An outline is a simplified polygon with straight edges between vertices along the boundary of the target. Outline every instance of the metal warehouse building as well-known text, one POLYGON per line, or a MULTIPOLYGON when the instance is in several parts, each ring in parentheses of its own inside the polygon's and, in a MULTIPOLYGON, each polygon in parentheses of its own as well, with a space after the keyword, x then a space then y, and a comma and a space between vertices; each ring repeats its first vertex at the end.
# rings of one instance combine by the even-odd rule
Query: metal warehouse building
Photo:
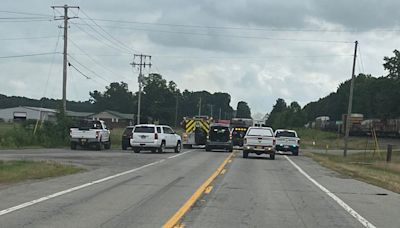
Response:
POLYGON ((36 107, 23 106, 19 106, 19 107, 8 108, 4 109, 0 109, 0 119, 4 120, 6 122, 10 122, 22 120, 36 120, 53 121, 56 119, 56 115, 57 111, 53 109, 42 108, 36 107))

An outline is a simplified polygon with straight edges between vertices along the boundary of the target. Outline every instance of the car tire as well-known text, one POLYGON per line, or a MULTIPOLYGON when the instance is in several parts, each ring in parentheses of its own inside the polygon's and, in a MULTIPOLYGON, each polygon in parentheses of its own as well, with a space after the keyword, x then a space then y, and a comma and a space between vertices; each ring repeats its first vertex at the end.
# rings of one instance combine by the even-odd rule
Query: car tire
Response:
POLYGON ((73 142, 71 142, 70 145, 71 150, 76 150, 77 148, 77 143, 73 142))
POLYGON ((298 149, 297 149, 293 151, 292 154, 294 156, 298 156, 298 152, 299 153, 298 149))
POLYGON ((111 148, 111 140, 108 141, 108 142, 104 144, 104 148, 108 150, 111 148))
POLYGON ((228 151, 231 152, 233 152, 233 147, 229 147, 228 151))
POLYGON ((180 153, 182 148, 182 145, 180 141, 178 141, 176 146, 174 150, 175 153, 180 153))
POLYGON ((271 160, 275 160, 275 153, 271 154, 269 156, 271 160))
POLYGON ((165 150, 165 142, 163 141, 158 149, 158 153, 163 153, 165 150))
POLYGON ((133 152, 136 153, 140 153, 141 150, 138 148, 133 148, 133 152))
POLYGON ((248 158, 248 152, 247 151, 243 151, 243 158, 248 158))
POLYGON ((99 151, 101 151, 102 147, 102 142, 99 142, 95 144, 95 149, 99 151))

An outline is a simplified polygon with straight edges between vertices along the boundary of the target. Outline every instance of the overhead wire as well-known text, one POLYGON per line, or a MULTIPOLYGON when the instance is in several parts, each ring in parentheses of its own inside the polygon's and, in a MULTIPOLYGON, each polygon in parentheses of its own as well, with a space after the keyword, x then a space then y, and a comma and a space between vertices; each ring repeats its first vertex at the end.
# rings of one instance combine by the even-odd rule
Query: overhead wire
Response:
POLYGON ((113 40, 123 48, 127 48, 126 49, 132 52, 133 52, 137 51, 133 49, 124 43, 117 39, 111 34, 107 31, 101 26, 97 23, 89 16, 85 12, 84 10, 81 10, 82 13, 99 28, 113 40))
POLYGON ((42 39, 57 38, 59 37, 57 36, 41 36, 37 37, 22 37, 6 38, 0 38, 0 40, 6 41, 11 40, 27 40, 42 39))
MULTIPOLYGON (((277 37, 255 36, 232 35, 231 34, 211 33, 201 33, 182 31, 172 31, 164 30, 152 29, 136 28, 130 27, 112 26, 102 25, 102 27, 109 27, 114 28, 127 29, 141 31, 153 32, 168 33, 172 34, 189 35, 199 36, 212 37, 226 37, 230 38, 251 39, 267 40, 280 41, 305 42, 309 42, 330 43, 339 43, 350 44, 354 43, 353 41, 335 40, 330 40, 308 39, 286 38, 281 37, 277 37)), ((75 24, 79 24, 81 23, 73 23, 75 24)))
MULTIPOLYGON (((88 58, 94 63, 110 73, 116 75, 120 75, 128 80, 131 80, 126 77, 126 76, 119 73, 117 73, 110 69, 104 66, 105 65, 100 63, 96 60, 89 54, 84 50, 76 43, 70 38, 69 40, 72 44, 75 47, 88 58)), ((69 53, 70 55, 74 55, 75 54, 69 53)))
POLYGON ((45 55, 60 54, 59 52, 46 52, 42 53, 34 53, 30 54, 14 55, 4 56, 0 56, 1 59, 10 58, 15 58, 28 57, 41 56, 45 55))
POLYGON ((109 81, 102 76, 91 69, 83 64, 75 58, 69 54, 67 55, 75 62, 79 65, 87 70, 97 77, 103 80, 108 83, 110 83, 110 81, 109 81))

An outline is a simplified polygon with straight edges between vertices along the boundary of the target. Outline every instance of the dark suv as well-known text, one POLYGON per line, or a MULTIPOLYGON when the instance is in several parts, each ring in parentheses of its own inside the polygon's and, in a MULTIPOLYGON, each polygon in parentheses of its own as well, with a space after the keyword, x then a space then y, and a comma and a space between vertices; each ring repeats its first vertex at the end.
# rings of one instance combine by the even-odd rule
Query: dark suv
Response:
POLYGON ((124 131, 122 135, 122 139, 121 146, 122 144, 122 149, 125 150, 130 147, 131 147, 130 142, 131 138, 132 140, 134 126, 127 126, 124 131))
POLYGON ((212 124, 210 127, 209 134, 205 149, 206 151, 210 151, 214 149, 224 149, 229 151, 230 153, 233 149, 233 148, 229 126, 224 124, 212 124))

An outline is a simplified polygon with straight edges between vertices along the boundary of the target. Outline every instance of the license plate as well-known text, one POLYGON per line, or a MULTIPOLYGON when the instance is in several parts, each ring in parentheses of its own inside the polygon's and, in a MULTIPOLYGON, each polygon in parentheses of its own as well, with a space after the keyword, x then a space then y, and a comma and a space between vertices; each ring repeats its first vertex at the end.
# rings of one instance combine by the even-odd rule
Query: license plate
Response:
POLYGON ((80 140, 81 144, 85 144, 87 141, 87 139, 82 139, 80 140))
POLYGON ((256 146, 256 149, 262 149, 264 147, 260 146, 256 146))

